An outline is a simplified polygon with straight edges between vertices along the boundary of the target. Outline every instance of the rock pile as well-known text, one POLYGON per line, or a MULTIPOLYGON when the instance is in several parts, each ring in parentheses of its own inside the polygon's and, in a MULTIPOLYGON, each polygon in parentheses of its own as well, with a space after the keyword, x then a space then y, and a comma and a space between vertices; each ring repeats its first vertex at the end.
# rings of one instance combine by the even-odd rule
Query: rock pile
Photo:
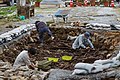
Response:
POLYGON ((18 70, 14 72, 12 70, 12 65, 8 62, 6 62, 0 61, 0 80, 43 80, 44 78, 48 73, 49 72, 45 72, 36 70, 31 70, 29 69, 25 66, 20 67, 19 70, 18 70))

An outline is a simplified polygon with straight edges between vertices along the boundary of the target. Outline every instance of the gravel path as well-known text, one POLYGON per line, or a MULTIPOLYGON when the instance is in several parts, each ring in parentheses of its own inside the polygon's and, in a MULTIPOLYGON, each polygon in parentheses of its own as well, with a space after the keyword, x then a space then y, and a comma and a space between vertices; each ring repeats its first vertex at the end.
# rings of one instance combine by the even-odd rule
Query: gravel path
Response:
POLYGON ((118 22, 117 19, 119 15, 115 12, 113 8, 107 7, 81 7, 79 8, 73 9, 73 12, 72 10, 71 14, 74 18, 75 16, 77 21, 77 18, 79 20, 83 23, 97 23, 112 24, 120 24, 119 20, 118 22), (77 16, 79 17, 76 17, 77 16))

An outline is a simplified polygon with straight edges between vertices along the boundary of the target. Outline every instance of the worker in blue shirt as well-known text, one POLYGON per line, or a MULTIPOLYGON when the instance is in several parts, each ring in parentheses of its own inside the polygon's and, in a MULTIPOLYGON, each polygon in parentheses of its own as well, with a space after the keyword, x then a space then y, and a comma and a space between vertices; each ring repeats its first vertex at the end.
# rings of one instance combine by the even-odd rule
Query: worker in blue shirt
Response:
POLYGON ((94 47, 92 43, 89 38, 90 37, 90 33, 88 32, 83 33, 85 34, 81 34, 77 37, 72 45, 73 50, 74 49, 81 48, 88 49, 90 47, 90 48, 94 49, 94 47), (89 46, 89 47, 88 47, 88 46, 89 46))
POLYGON ((42 46, 43 44, 44 37, 43 39, 44 35, 45 32, 46 34, 46 31, 53 41, 54 38, 52 34, 52 33, 49 28, 45 23, 40 21, 36 21, 35 24, 37 30, 39 35, 39 40, 42 46))

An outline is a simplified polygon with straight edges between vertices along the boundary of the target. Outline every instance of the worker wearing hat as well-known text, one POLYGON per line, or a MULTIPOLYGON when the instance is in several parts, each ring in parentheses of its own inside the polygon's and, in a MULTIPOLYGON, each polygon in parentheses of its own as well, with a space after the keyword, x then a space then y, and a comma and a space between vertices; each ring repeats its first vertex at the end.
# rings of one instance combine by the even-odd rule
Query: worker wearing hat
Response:
POLYGON ((92 43, 89 38, 90 38, 90 33, 88 32, 83 33, 85 34, 81 34, 77 37, 72 45, 73 50, 74 49, 81 48, 87 49, 88 47, 88 46, 93 49, 94 49, 94 47, 92 43))

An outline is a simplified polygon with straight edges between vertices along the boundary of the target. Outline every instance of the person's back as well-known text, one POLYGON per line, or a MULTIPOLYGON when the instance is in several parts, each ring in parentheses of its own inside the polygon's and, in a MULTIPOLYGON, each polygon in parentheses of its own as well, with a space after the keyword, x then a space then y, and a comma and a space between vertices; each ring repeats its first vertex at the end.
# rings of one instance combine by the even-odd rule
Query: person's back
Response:
POLYGON ((80 45, 79 41, 81 40, 81 42, 84 34, 80 34, 75 40, 73 44, 72 45, 73 50, 74 49, 79 48, 79 43, 80 45))
POLYGON ((39 41, 41 44, 42 46, 43 44, 43 39, 44 33, 46 33, 47 32, 49 36, 53 39, 55 38, 52 36, 52 33, 49 28, 45 23, 40 21, 36 21, 35 24, 37 30, 39 35, 39 41))

